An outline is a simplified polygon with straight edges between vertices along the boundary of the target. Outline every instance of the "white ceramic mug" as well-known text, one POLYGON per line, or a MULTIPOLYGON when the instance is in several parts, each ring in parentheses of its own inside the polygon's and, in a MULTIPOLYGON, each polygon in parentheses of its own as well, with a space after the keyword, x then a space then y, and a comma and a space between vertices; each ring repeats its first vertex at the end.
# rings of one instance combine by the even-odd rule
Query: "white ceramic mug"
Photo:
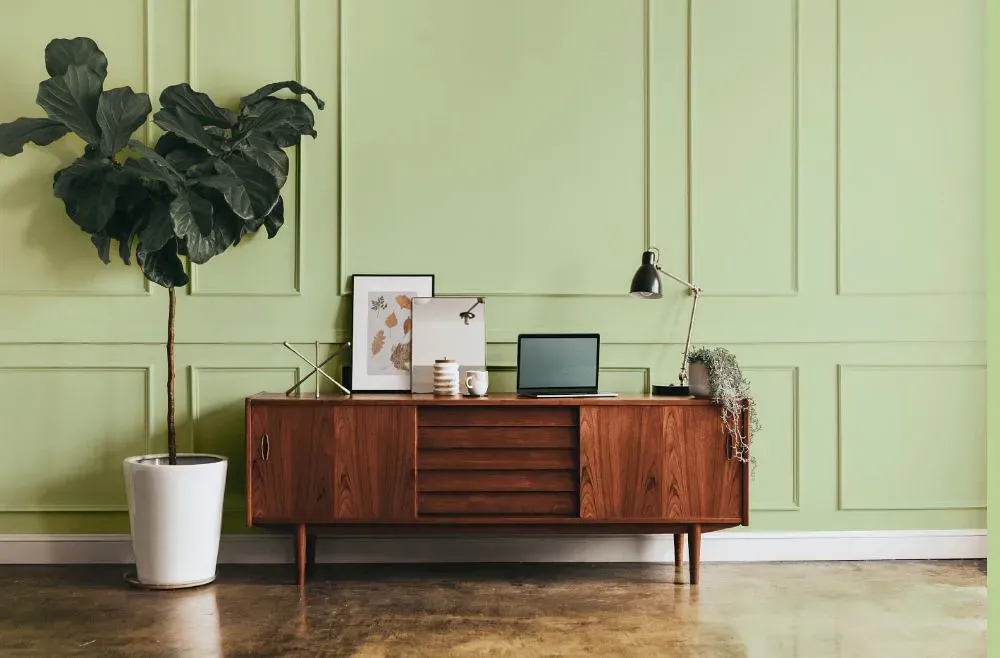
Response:
POLYGON ((484 370, 471 370, 467 372, 465 380, 466 386, 470 394, 476 396, 484 396, 488 389, 488 372, 484 370))

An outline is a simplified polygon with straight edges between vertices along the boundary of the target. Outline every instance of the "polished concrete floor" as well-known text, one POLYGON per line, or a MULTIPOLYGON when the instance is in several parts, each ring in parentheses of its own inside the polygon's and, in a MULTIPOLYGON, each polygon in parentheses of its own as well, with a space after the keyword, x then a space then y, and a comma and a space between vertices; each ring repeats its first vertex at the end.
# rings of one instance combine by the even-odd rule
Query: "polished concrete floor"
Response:
POLYGON ((133 589, 122 580, 122 566, 0 567, 0 656, 576 656, 765 657, 985 657, 986 576, 984 562, 952 562, 793 563, 785 564, 703 564, 700 586, 691 588, 671 565, 452 565, 369 566, 319 565, 302 591, 293 584, 293 568, 276 566, 222 566, 217 582, 196 590, 157 592, 133 589))

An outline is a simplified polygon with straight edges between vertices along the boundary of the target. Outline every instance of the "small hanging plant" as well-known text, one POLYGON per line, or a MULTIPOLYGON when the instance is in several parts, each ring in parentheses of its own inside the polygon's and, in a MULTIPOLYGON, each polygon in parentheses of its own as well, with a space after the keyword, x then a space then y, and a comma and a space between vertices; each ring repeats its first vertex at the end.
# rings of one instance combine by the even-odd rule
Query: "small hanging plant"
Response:
POLYGON ((692 393, 697 396, 709 397, 722 408, 722 418, 723 426, 730 438, 734 455, 742 462, 750 461, 754 466, 756 461, 749 453, 749 446, 752 435, 758 431, 760 427, 755 401, 751 393, 749 381, 743 376, 735 355, 723 347, 701 347, 693 350, 689 355, 688 360, 692 393), (743 428, 741 421, 744 404, 749 407, 749 428, 743 428))

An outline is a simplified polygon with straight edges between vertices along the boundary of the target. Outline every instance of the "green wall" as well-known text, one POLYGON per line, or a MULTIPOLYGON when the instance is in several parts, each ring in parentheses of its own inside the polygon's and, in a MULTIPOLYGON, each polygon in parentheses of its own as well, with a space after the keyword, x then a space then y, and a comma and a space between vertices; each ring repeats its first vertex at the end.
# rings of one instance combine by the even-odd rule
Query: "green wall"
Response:
MULTIPOLYGON (((91 35, 110 57, 108 84, 153 91, 183 80, 227 103, 263 83, 295 77, 330 102, 317 116, 318 138, 299 147, 285 191, 288 225, 274 241, 258 238, 199 268, 178 301, 178 417, 182 449, 221 452, 233 457, 226 527, 241 531, 243 396, 290 386, 303 365, 280 342, 328 353, 350 337, 348 277, 352 272, 436 272, 438 292, 487 294, 493 389, 512 386, 516 335, 524 331, 599 331, 602 335, 603 387, 635 392, 675 378, 690 300, 680 288, 658 303, 629 299, 625 290, 644 245, 659 245, 666 269, 691 277, 705 289, 695 329, 695 342, 726 345, 738 355, 757 395, 764 429, 755 437, 752 530, 984 528, 985 524, 985 94, 985 0, 834 0, 255 0, 250 15, 241 0, 90 0, 37 0, 18 4, 18 20, 0 24, 0 55, 5 81, 0 118, 33 115, 45 44, 55 36, 91 35)), ((164 445, 166 293, 120 263, 104 266, 50 193, 51 172, 78 154, 80 143, 68 139, 0 163, 0 533, 126 531, 120 459, 164 445)))

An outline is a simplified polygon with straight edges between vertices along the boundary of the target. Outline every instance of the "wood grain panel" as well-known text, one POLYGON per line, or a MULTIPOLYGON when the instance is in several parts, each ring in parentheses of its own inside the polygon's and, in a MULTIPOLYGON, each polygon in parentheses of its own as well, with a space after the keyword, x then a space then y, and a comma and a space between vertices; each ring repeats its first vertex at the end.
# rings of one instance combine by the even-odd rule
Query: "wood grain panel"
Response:
POLYGON ((577 447, 577 433, 574 427, 526 427, 522 428, 492 427, 430 427, 420 429, 418 440, 418 449, 472 448, 566 448, 571 449, 577 447))
POLYGON ((441 470, 446 469, 463 470, 467 469, 506 470, 555 470, 564 469, 575 470, 577 466, 576 450, 565 449, 455 449, 453 450, 419 450, 418 455, 419 469, 441 470))
POLYGON ((582 518, 607 520, 661 518, 663 514, 664 427, 667 413, 670 409, 666 407, 604 407, 580 407, 580 513, 582 518))
POLYGON ((415 466, 416 416, 414 407, 400 406, 387 406, 381 408, 363 407, 337 409, 335 430, 336 444, 336 515, 337 519, 406 520, 415 518, 415 466))
POLYGON ((508 492, 529 491, 552 492, 576 492, 578 485, 576 471, 542 471, 522 470, 465 472, 457 471, 437 471, 420 469, 418 473, 418 491, 422 493, 427 492, 508 492))
POLYGON ((503 514, 561 516, 571 516, 576 514, 577 498, 574 493, 476 493, 472 494, 428 493, 419 495, 418 506, 420 514, 473 515, 498 515, 503 514))
POLYGON ((663 485, 665 496, 665 518, 669 520, 688 518, 740 517, 743 513, 744 468, 742 463, 729 457, 728 440, 721 428, 720 410, 716 408, 665 408, 661 410, 666 434, 663 485))
POLYGON ((344 412, 326 407, 311 407, 274 409, 259 405, 252 407, 247 435, 247 451, 250 462, 250 515, 253 521, 264 522, 325 523, 334 521, 334 440, 333 417, 344 412))
POLYGON ((571 406, 497 407, 477 407, 421 407, 419 411, 419 423, 421 427, 442 426, 455 426, 459 427, 474 426, 575 426, 577 422, 577 409, 571 406))

